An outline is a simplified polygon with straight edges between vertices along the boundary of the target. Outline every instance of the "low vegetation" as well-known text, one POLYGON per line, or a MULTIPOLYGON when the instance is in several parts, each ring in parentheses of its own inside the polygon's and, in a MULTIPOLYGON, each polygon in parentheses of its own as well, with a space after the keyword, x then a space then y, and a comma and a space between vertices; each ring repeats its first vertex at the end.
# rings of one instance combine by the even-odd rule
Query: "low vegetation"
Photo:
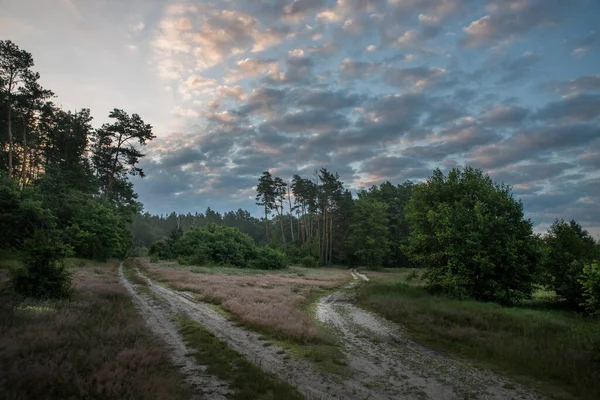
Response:
POLYGON ((378 274, 361 292, 359 304, 405 326, 417 341, 449 354, 470 359, 501 372, 506 372, 521 379, 526 383, 534 384, 537 389, 554 398, 582 398, 597 399, 600 395, 600 321, 586 318, 573 312, 557 310, 556 298, 535 300, 511 307, 468 300, 454 300, 428 293, 421 285, 409 285, 404 278, 394 279, 387 274, 378 274))
POLYGON ((42 301, 22 298, 6 291, 7 277, 3 270, 0 287, 0 363, 3 367, 0 376, 0 392, 5 400, 30 398, 59 399, 77 398, 96 399, 118 398, 137 399, 184 399, 188 397, 185 385, 171 363, 167 346, 149 332, 144 320, 137 312, 125 289, 119 283, 115 264, 94 264, 72 269, 74 291, 70 300, 48 300, 42 301))
POLYGON ((275 377, 265 372, 260 368, 252 364, 241 355, 228 347, 226 343, 218 339, 201 325, 185 317, 179 317, 178 322, 181 332, 188 345, 196 351, 194 355, 199 364, 208 366, 207 372, 229 383, 234 392, 229 398, 237 400, 251 400, 304 399, 294 386, 281 382, 275 377))
POLYGON ((295 356, 315 362, 321 369, 337 373, 342 372, 346 362, 335 338, 323 327, 316 325, 310 306, 321 296, 344 283, 348 278, 347 271, 340 269, 311 269, 296 267, 291 267, 283 271, 266 271, 225 267, 188 267, 172 262, 153 264, 144 259, 137 259, 140 269, 150 277, 175 289, 195 293, 200 300, 211 303, 237 322, 262 334, 267 341, 275 341, 295 356))
POLYGON ((319 341, 323 333, 317 329, 311 317, 302 309, 314 295, 339 286, 349 277, 346 271, 335 269, 327 270, 292 267, 287 270, 274 272, 262 271, 251 274, 233 274, 235 270, 226 268, 227 273, 223 275, 218 268, 214 273, 208 273, 204 270, 197 271, 196 267, 187 267, 174 263, 150 263, 145 259, 138 259, 139 266, 143 272, 152 278, 162 282, 175 289, 195 293, 204 301, 219 305, 232 314, 240 323, 278 338, 303 343, 319 341))

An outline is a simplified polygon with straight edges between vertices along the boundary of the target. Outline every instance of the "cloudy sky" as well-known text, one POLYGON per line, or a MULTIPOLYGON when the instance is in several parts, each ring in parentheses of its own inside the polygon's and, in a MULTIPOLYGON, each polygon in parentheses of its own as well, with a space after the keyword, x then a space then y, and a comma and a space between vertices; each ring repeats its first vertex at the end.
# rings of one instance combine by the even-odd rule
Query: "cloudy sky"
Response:
POLYGON ((544 230, 554 217, 574 218, 595 234, 600 234, 600 69, 600 3, 596 0, 238 0, 183 2, 160 0, 0 0, 0 38, 10 39, 33 54, 44 85, 60 94, 56 101, 66 109, 90 108, 99 127, 114 106, 139 115, 154 126, 157 139, 149 145, 143 166, 149 176, 135 185, 147 211, 154 213, 201 211, 208 206, 222 211, 240 207, 255 210, 253 185, 264 169, 286 178, 295 172, 310 177, 319 166, 338 172, 349 187, 356 189, 389 180, 395 183, 426 178, 434 167, 449 168, 468 164, 484 169, 496 179, 512 185, 538 230, 544 230))

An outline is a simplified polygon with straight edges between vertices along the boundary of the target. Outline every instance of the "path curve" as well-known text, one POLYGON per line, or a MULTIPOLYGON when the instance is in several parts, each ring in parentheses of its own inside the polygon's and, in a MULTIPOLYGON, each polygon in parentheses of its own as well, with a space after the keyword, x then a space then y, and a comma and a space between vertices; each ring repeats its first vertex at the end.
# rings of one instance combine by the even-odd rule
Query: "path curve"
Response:
POLYGON ((317 319, 333 329, 344 341, 344 346, 350 367, 354 372, 356 379, 365 382, 380 394, 385 393, 389 398, 424 399, 461 399, 465 398, 492 399, 536 399, 540 397, 490 372, 478 370, 464 362, 447 358, 412 341, 401 327, 375 314, 355 306, 356 297, 355 290, 361 283, 368 282, 368 277, 353 269, 350 273, 354 279, 345 288, 321 299, 317 307, 317 319))

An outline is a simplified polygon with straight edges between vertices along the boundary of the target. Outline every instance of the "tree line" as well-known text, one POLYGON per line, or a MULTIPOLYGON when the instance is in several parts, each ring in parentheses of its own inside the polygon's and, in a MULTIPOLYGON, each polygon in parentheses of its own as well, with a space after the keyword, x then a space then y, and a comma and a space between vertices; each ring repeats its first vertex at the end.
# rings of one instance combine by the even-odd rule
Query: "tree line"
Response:
POLYGON ((132 243, 131 220, 142 208, 128 176, 145 174, 138 164, 144 155, 140 150, 154 137, 151 125, 145 123, 139 115, 115 109, 109 113, 110 121, 97 128, 93 128, 90 110, 66 111, 53 102, 54 93, 40 85, 40 74, 33 70, 34 62, 32 55, 9 40, 1 40, 0 45, 0 229, 2 237, 0 249, 16 251, 22 262, 22 267, 11 270, 13 287, 25 295, 46 296, 65 294, 69 289, 68 272, 60 266, 60 260, 69 255, 85 258, 104 260, 113 256, 124 257, 132 243))
POLYGON ((522 203, 514 198, 510 187, 494 181, 480 169, 467 167, 452 170, 446 175, 436 168, 428 180, 418 183, 408 181, 397 185, 387 182, 360 190, 355 197, 340 179, 339 175, 322 168, 309 178, 294 174, 291 180, 285 180, 266 171, 257 179, 256 202, 263 216, 259 219, 242 210, 220 214, 208 209, 206 214, 171 215, 167 217, 145 216, 146 222, 155 219, 171 230, 205 226, 210 223, 235 227, 252 236, 255 241, 285 253, 289 262, 312 266, 340 264, 373 268, 386 267, 420 267, 429 290, 458 298, 467 298, 511 304, 530 297, 536 288, 545 287, 554 291, 571 307, 597 310, 600 303, 600 243, 575 221, 556 220, 545 235, 534 234, 532 221, 525 218, 522 203))

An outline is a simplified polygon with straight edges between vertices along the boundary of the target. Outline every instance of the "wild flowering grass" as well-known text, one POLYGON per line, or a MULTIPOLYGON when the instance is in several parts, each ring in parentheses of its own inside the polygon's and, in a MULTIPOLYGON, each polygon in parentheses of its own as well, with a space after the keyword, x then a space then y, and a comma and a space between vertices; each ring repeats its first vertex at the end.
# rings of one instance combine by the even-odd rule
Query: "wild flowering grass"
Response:
POLYGON ((142 318, 138 314, 125 289, 120 285, 114 264, 96 265, 74 269, 75 296, 70 300, 42 302, 17 298, 4 291, 0 293, 0 389, 2 399, 150 399, 164 399, 183 398, 185 394, 180 377, 170 364, 167 347, 149 332, 142 318))
POLYGON ((230 269, 224 272, 217 269, 212 275, 203 269, 198 273, 196 267, 180 267, 174 264, 165 265, 148 263, 146 259, 138 259, 138 265, 150 276, 176 289, 196 293, 205 301, 216 303, 223 307, 243 324, 259 330, 263 329, 278 337, 302 343, 318 341, 323 338, 321 332, 315 327, 312 318, 302 309, 315 294, 340 286, 350 277, 347 271, 335 269, 329 270, 319 269, 293 268, 277 272, 261 272, 249 275, 238 275, 230 269))

